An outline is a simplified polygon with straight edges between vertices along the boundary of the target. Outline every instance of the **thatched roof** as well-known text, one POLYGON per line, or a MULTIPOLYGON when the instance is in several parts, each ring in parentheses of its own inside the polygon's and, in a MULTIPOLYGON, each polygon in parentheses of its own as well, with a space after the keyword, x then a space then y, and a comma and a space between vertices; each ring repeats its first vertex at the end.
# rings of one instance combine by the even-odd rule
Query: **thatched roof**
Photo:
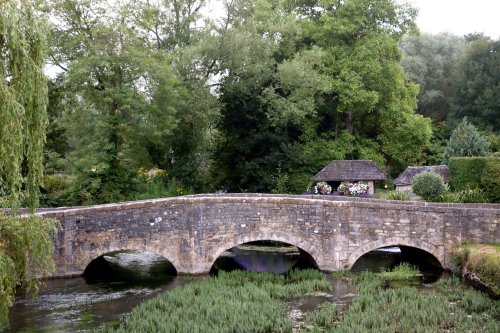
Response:
POLYGON ((324 168, 313 177, 312 178, 313 181, 340 181, 381 180, 385 180, 387 177, 386 173, 370 160, 334 160, 329 165, 324 168))
POLYGON ((439 165, 435 166, 419 166, 409 167, 394 180, 394 185, 411 185, 413 177, 418 174, 422 172, 432 171, 437 173, 442 176, 445 181, 448 181, 450 177, 449 174, 449 168, 445 165, 439 165))

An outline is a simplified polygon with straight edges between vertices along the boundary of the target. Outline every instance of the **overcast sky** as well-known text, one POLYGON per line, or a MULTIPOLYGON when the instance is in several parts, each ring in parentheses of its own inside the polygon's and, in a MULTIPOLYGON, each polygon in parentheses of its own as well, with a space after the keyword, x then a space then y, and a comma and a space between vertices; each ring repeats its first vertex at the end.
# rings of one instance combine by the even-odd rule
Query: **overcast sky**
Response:
POLYGON ((500 39, 500 0, 405 0, 419 9, 419 16, 417 19, 417 24, 422 32, 438 33, 439 32, 450 32, 459 35, 476 32, 481 32, 495 39, 500 39))

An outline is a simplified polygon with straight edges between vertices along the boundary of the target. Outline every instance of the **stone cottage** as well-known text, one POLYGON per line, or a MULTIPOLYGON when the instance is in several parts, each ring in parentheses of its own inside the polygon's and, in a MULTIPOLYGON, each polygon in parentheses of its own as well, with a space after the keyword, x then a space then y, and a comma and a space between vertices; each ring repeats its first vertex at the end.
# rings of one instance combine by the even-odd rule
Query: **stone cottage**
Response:
POLYGON ((319 182, 323 181, 328 183, 335 191, 342 181, 355 182, 362 181, 368 183, 369 188, 368 195, 374 195, 374 181, 379 180, 387 180, 387 174, 370 160, 334 160, 328 165, 315 175, 312 179, 315 182, 319 182))
POLYGON ((435 172, 442 176, 445 182, 448 182, 450 178, 449 170, 446 165, 438 165, 436 166, 410 166, 394 180, 394 183, 396 191, 405 192, 412 192, 412 181, 414 176, 422 172, 426 172, 431 171, 435 172))

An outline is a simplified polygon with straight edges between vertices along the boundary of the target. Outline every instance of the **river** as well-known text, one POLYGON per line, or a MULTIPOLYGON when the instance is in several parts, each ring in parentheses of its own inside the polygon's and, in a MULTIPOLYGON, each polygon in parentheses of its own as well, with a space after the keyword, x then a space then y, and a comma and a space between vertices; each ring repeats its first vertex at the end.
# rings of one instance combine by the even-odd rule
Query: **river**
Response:
MULTIPOLYGON (((111 281, 104 281, 102 274, 92 274, 86 279, 82 277, 66 279, 48 280, 42 287, 38 298, 30 299, 19 295, 10 311, 10 329, 6 332, 84 332, 103 325, 116 325, 122 316, 128 313, 141 302, 186 283, 195 283, 199 279, 211 277, 166 276, 158 276, 158 265, 165 268, 165 262, 151 254, 129 251, 107 255, 107 263, 112 266, 118 265, 119 272, 124 275, 123 264, 131 269, 129 278, 111 281)), ((212 273, 216 274, 217 269, 239 269, 244 268, 258 271, 273 270, 277 273, 282 273, 293 267, 307 267, 310 262, 308 257, 303 257, 297 248, 282 246, 275 248, 266 243, 260 248, 252 244, 227 252, 216 264, 212 273)), ((328 274, 326 276, 333 288, 332 293, 305 297, 289 302, 289 317, 298 325, 306 313, 326 301, 345 307, 355 295, 355 289, 350 281, 334 278, 328 274)), ((371 252, 355 267, 357 271, 365 268, 380 269, 380 263, 389 267, 398 263, 401 259, 401 254, 396 248, 371 252)), ((90 265, 99 272, 109 274, 109 267, 104 270, 100 263, 90 265)), ((438 278, 435 271, 425 276, 429 282, 438 278)))

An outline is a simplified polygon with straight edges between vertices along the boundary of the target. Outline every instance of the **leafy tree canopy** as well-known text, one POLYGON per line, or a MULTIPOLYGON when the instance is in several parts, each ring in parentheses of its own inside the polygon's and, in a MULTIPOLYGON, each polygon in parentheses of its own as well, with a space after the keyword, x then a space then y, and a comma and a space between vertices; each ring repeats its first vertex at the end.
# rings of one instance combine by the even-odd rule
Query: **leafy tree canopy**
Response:
POLYGON ((20 218, 16 210, 22 204, 26 204, 33 212, 38 203, 42 172, 43 145, 45 140, 47 89, 45 77, 42 70, 46 55, 45 32, 45 25, 33 10, 31 1, 10 0, 0 2, 0 208, 9 207, 10 211, 0 211, 0 331, 8 326, 8 307, 12 304, 17 286, 22 285, 28 292, 37 293, 38 277, 50 274, 54 267, 51 254, 53 250, 52 235, 56 230, 54 221, 44 219, 34 216, 20 218))
POLYGON ((488 141, 480 135, 475 126, 471 124, 464 118, 457 128, 452 133, 445 150, 444 161, 446 165, 451 157, 483 156, 487 155, 488 149, 488 141))
POLYGON ((450 118, 452 119, 451 125, 457 124, 462 118, 467 117, 468 120, 482 130, 486 130, 496 133, 500 133, 500 41, 494 41, 487 38, 483 37, 475 40, 469 43, 464 56, 459 63, 454 76, 453 81, 450 118))
POLYGON ((450 104, 452 77, 454 71, 463 54, 465 47, 465 43, 464 38, 447 33, 443 33, 435 35, 424 33, 418 36, 410 35, 406 35, 400 43, 403 54, 402 65, 412 81, 418 83, 420 87, 418 98, 418 103, 417 112, 438 122, 444 121, 447 117, 450 109, 450 104))

